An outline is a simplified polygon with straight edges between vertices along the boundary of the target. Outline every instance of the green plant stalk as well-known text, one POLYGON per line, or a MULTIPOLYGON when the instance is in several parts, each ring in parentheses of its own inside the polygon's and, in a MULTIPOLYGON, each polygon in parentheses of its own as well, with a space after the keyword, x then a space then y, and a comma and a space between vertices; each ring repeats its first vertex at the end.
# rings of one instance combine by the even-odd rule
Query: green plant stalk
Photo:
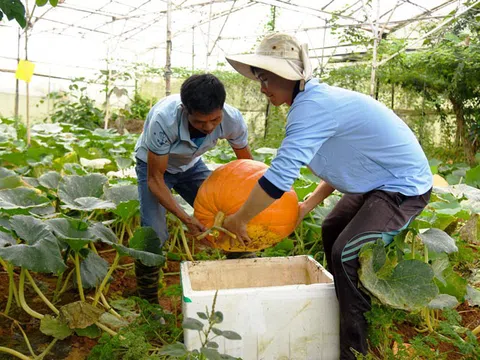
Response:
POLYGON ((50 302, 38 287, 30 274, 28 270, 25 269, 25 273, 31 285, 34 289, 38 295, 47 306, 57 315, 59 314, 59 310, 50 302))
POLYGON ((123 241, 124 237, 126 228, 126 223, 122 223, 122 228, 119 239, 120 240, 120 244, 124 244, 124 239, 123 241))
POLYGON ((45 316, 35 311, 29 307, 25 300, 24 294, 25 276, 25 269, 21 267, 21 270, 19 282, 19 296, 20 304, 23 310, 29 314, 31 316, 41 320, 45 316))
POLYGON ((9 354, 18 358, 25 360, 33 360, 33 359, 19 352, 9 348, 4 347, 0 347, 0 352, 8 353, 9 354))
POLYGON ((476 327, 472 332, 476 337, 479 333, 480 334, 480 325, 476 327))
POLYGON ((50 351, 56 343, 59 340, 55 338, 54 338, 50 344, 47 347, 39 356, 34 359, 36 360, 42 360, 50 351))
POLYGON ((194 259, 190 251, 185 234, 183 228, 183 227, 180 226, 179 231, 180 231, 180 235, 185 249, 188 260, 193 261, 194 261, 194 259))
MULTIPOLYGON (((20 307, 20 303, 18 293, 14 279, 13 269, 13 265, 8 263, 4 262, 4 260, 0 258, 0 262, 5 268, 8 274, 9 280, 9 299, 10 297, 10 287, 12 288, 12 292, 16 302, 17 306, 20 307)), ((9 311, 9 306, 7 301, 7 307, 9 311)), ((5 314, 9 314, 8 313, 7 309, 5 314)))
MULTIPOLYGON (((218 289, 215 293, 213 302, 212 306, 212 310, 210 315, 209 318, 209 326, 207 330, 207 331, 204 332, 205 338, 205 339, 202 343, 202 347, 205 347, 208 342, 209 341, 208 336, 211 331, 211 330, 215 324, 214 318, 215 314, 215 307, 218 293, 218 289)), ((207 310, 207 315, 208 313, 208 308, 207 310)))
POLYGON ((108 312, 120 319, 123 319, 121 315, 119 314, 110 306, 103 293, 99 293, 101 294, 100 296, 102 303, 108 312))
POLYGON ((31 344, 26 334, 23 329, 18 323, 17 321, 14 322, 20 330, 23 336, 27 346, 29 350, 31 355, 34 357, 36 357, 36 355, 31 346, 31 344))
POLYGON ((98 255, 98 252, 95 246, 94 242, 92 242, 89 244, 92 251, 97 255, 98 255))
POLYGON ((117 334, 117 333, 101 323, 100 322, 96 322, 95 325, 99 327, 102 330, 106 332, 110 335, 112 336, 116 336, 117 334))
POLYGON ((59 297, 65 292, 68 285, 68 283, 72 275, 75 270, 75 268, 68 273, 68 274, 64 282, 62 287, 58 293, 54 295, 53 301, 54 303, 58 301, 59 297))
POLYGON ((75 252, 75 258, 74 256, 76 274, 77 284, 81 301, 85 302, 85 297, 82 282, 81 278, 80 265, 79 257, 78 252, 75 252))
POLYGON ((61 289, 64 273, 63 271, 58 277, 57 280, 56 285, 52 299, 53 302, 55 302, 58 300, 59 292, 61 289))
POLYGON ((415 259, 415 238, 417 237, 413 236, 412 237, 412 246, 411 250, 412 254, 412 259, 415 259))
POLYGON ((101 294, 114 270, 115 270, 119 262, 120 258, 120 256, 118 252, 117 253, 114 260, 112 265, 104 278, 97 291, 94 298, 93 306, 97 305, 101 294))
POLYGON ((170 243, 169 250, 170 253, 172 253, 176 244, 178 236, 179 228, 181 225, 179 222, 178 224, 175 228, 173 233, 172 240, 170 243))

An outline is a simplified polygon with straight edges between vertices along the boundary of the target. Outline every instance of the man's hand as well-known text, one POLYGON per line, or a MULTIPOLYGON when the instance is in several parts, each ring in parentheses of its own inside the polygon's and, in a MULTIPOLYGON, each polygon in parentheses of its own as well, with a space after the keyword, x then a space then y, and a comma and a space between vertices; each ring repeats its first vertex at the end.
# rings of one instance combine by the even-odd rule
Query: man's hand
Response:
POLYGON ((222 227, 228 230, 236 235, 237 239, 230 238, 230 244, 233 248, 237 240, 241 245, 245 247, 252 241, 248 236, 247 231, 247 223, 240 220, 234 213, 233 215, 227 216, 224 221, 222 227))
POLYGON ((194 217, 190 217, 185 221, 184 222, 188 229, 189 234, 192 236, 196 237, 207 230, 203 224, 201 224, 199 220, 194 217))
POLYGON ((306 202, 300 202, 299 205, 299 211, 297 221, 295 227, 295 228, 298 227, 304 218, 310 211, 305 203, 306 202))

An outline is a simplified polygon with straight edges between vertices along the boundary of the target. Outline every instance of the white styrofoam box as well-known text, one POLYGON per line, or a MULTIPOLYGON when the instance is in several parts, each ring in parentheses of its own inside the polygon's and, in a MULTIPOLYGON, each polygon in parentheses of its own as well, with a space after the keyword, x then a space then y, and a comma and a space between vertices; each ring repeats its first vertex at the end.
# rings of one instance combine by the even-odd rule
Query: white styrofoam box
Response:
MULTIPOLYGON (((215 291, 218 290, 215 310, 223 313, 224 321, 215 326, 222 330, 231 330, 240 334, 243 340, 229 340, 218 336, 214 341, 220 345, 219 352, 247 360, 339 360, 339 310, 332 275, 323 268, 319 263, 309 256, 286 257, 190 262, 182 262, 181 267, 181 278, 183 290, 183 316, 199 319, 197 312, 211 311, 215 291)), ((201 345, 197 331, 184 330, 184 342, 189 350, 200 349, 201 345)))

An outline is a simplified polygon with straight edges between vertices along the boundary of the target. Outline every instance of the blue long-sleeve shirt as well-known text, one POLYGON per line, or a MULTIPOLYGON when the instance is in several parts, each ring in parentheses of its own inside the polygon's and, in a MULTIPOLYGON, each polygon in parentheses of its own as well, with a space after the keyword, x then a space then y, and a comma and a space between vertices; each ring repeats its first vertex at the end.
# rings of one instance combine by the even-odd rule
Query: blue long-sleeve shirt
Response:
POLYGON ((426 156, 412 131, 395 113, 379 102, 366 95, 321 83, 315 78, 306 83, 306 90, 297 94, 287 116, 286 136, 264 177, 277 188, 283 191, 288 191, 299 174, 301 166, 307 165, 313 173, 343 193, 365 193, 375 189, 396 192, 409 196, 424 194, 432 187, 432 176, 426 156))

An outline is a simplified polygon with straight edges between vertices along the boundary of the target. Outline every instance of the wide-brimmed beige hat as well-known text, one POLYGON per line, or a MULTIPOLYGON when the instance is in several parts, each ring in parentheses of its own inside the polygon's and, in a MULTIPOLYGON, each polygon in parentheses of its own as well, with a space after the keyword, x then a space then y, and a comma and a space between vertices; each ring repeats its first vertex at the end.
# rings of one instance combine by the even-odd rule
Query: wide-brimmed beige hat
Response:
POLYGON ((226 56, 227 61, 231 64, 233 68, 241 74, 253 80, 258 80, 252 71, 252 66, 269 71, 283 78, 290 80, 301 80, 300 90, 303 91, 305 82, 309 80, 312 76, 312 70, 308 54, 308 45, 299 43, 295 38, 287 34, 281 33, 273 33, 265 37, 259 45, 254 54, 248 54, 232 55, 226 56))

